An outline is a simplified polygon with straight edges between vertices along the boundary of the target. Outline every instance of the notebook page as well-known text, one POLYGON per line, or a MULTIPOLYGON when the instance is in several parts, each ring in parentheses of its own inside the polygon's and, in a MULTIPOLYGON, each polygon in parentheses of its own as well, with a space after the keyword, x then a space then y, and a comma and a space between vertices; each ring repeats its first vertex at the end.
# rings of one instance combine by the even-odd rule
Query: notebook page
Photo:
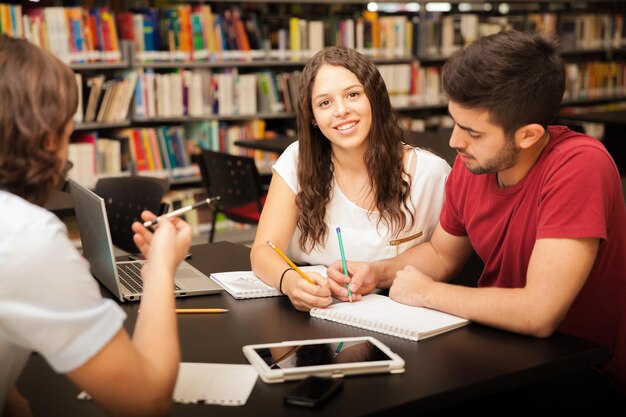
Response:
MULTIPOLYGON (((236 299, 253 298, 277 296, 281 295, 277 289, 267 284, 259 278, 251 271, 235 271, 231 272, 212 273, 210 277, 221 286, 236 299)), ((326 277, 326 267, 321 265, 305 266, 300 268, 304 273, 312 272, 317 272, 326 277)))
POLYGON ((270 286, 261 280, 251 271, 235 271, 231 272, 212 273, 210 277, 221 286, 230 294, 235 298, 251 298, 277 296, 281 295, 278 290, 270 286))
POLYGON ((195 403, 202 402, 208 404, 231 406, 245 405, 259 375, 252 365, 202 363, 181 363, 178 376, 173 395, 174 401, 181 403, 195 403))
POLYGON ((323 309, 311 309, 311 316, 354 326, 413 340, 418 340, 470 323, 466 319, 438 311, 420 307, 409 306, 393 301, 388 297, 376 294, 368 294, 359 301, 353 303, 345 302, 337 303, 323 309))

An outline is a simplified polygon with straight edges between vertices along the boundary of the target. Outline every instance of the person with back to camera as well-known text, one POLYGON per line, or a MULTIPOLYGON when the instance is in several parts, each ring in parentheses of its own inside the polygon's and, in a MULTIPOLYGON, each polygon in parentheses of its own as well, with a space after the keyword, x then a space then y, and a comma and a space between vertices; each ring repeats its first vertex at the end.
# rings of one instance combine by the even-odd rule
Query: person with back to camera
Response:
POLYGON ((439 223, 430 241, 414 247, 394 258, 371 263, 348 262, 350 278, 343 275, 341 264, 337 262, 328 269, 331 291, 342 300, 347 299, 344 283, 350 279, 355 301, 375 288, 389 288, 390 297, 405 304, 428 307, 461 316, 481 324, 536 337, 548 337, 557 331, 609 346, 612 357, 598 368, 588 368, 477 401, 482 408, 492 404, 533 413, 546 410, 597 413, 616 405, 622 414, 626 409, 621 392, 626 393, 626 214, 618 170, 611 156, 598 140, 565 127, 548 125, 558 113, 565 87, 564 66, 555 43, 537 34, 507 31, 482 38, 449 59, 443 67, 443 88, 449 99, 449 112, 456 123, 448 143, 459 153, 446 184, 446 196, 439 223), (447 283, 463 265, 474 249, 485 264, 476 289, 447 283))
MULTIPOLYGON (((144 291, 140 306, 141 310, 131 339, 123 326, 125 314, 113 300, 102 298, 99 287, 89 272, 89 266, 68 238, 65 226, 55 215, 41 207, 64 180, 69 138, 78 101, 76 80, 72 70, 51 54, 25 41, 0 35, 0 206, 2 210, 0 221, 0 370, 0 410, 3 416, 30 416, 31 412, 28 402, 16 389, 16 382, 31 353, 38 352, 56 372, 65 374, 79 388, 87 391, 109 415, 157 416, 168 415, 180 360, 173 292, 173 271, 184 257, 191 243, 191 227, 180 219, 161 220, 154 235, 137 222, 132 225, 135 242, 148 261, 143 267, 144 291)), ((148 221, 156 216, 144 211, 142 218, 148 221)))
POLYGON ((317 285, 313 285, 300 277, 267 244, 267 240, 284 250, 295 263, 327 266, 340 257, 336 228, 340 226, 346 252, 354 259, 367 260, 388 258, 430 237, 436 225, 442 204, 445 183, 450 167, 443 159, 429 152, 404 144, 401 130, 382 77, 374 64, 355 50, 339 47, 329 47, 319 52, 308 61, 301 75, 297 119, 298 141, 289 146, 273 167, 274 173, 251 253, 252 268, 259 277, 288 296, 296 309, 306 311, 313 307, 325 307, 332 302, 330 289, 324 278, 318 274, 308 274, 317 285))

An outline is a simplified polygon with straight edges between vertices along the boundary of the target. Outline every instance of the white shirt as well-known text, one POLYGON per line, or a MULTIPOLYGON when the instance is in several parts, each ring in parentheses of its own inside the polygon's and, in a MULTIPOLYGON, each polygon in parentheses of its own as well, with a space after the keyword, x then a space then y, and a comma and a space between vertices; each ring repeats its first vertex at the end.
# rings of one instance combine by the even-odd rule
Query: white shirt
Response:
MULTIPOLYGON (((287 254, 294 262, 315 265, 329 265, 341 257, 335 228, 340 227, 346 259, 353 261, 374 261, 392 257, 419 243, 429 240, 437 224, 443 203, 445 182, 450 171, 450 167, 445 160, 423 149, 413 148, 416 159, 416 166, 411 184, 410 205, 415 221, 411 228, 407 221, 407 227, 397 236, 391 236, 387 227, 381 222, 377 227, 378 212, 373 212, 368 214, 367 210, 357 205, 347 198, 335 182, 331 191, 331 198, 326 210, 325 222, 328 227, 328 235, 322 245, 317 245, 311 253, 305 253, 300 250, 298 243, 301 233, 297 228, 288 249, 287 254), (397 246, 389 245, 390 240, 411 236, 421 231, 423 236, 397 246)), ((296 195, 299 190, 297 175, 298 141, 287 147, 272 168, 287 184, 296 195)), ((407 166, 411 165, 410 159, 407 166)))
POLYGON ((15 384, 31 353, 35 351, 40 353, 57 373, 66 373, 80 367, 102 349, 121 328, 126 315, 114 301, 102 298, 99 287, 91 275, 87 261, 81 256, 68 238, 64 224, 50 212, 8 192, 0 191, 0 410, 3 409, 7 393, 15 384))

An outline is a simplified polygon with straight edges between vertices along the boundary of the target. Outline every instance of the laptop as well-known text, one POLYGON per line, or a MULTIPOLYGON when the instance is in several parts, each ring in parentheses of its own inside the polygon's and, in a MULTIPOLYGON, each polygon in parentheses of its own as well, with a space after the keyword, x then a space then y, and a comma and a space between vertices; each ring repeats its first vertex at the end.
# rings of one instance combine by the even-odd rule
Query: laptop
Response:
MULTIPOLYGON (((95 277, 101 283, 122 302, 127 301, 137 301, 141 299, 142 291, 142 282, 140 272, 142 266, 145 261, 116 261, 114 254, 105 203, 102 198, 73 179, 69 178, 69 189, 74 201, 74 205, 84 257, 89 261, 91 272, 95 277)), ((213 281, 206 275, 184 260, 176 270, 174 281, 175 285, 174 294, 179 297, 210 294, 222 292, 223 288, 213 281)))

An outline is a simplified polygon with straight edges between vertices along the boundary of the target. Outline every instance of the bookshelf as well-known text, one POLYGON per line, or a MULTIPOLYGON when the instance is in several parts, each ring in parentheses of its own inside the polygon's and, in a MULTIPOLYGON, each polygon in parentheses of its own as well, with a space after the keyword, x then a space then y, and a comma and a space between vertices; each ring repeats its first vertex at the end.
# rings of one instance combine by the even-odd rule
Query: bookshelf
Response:
MULTIPOLYGON (((569 106, 607 103, 626 100, 626 3, 618 0, 581 2, 572 0, 534 1, 450 1, 446 10, 432 11, 426 1, 406 3, 378 2, 375 10, 364 0, 303 2, 286 0, 231 2, 174 2, 155 8, 152 2, 119 0, 94 9, 75 7, 25 7, 17 13, 18 5, 0 5, 0 30, 32 38, 33 42, 53 50, 81 76, 84 89, 89 78, 104 75, 103 83, 128 82, 117 87, 121 95, 133 91, 128 106, 113 119, 84 117, 76 120, 75 144, 91 142, 93 159, 87 170, 95 177, 128 172, 134 166, 140 174, 169 176, 177 189, 198 189, 201 180, 190 158, 200 147, 255 156, 261 172, 267 172, 276 155, 235 146, 234 141, 294 134, 298 76, 308 57, 321 47, 332 44, 358 48, 378 65, 406 130, 425 130, 447 125, 446 104, 440 89, 440 69, 449 55, 481 36, 509 28, 538 30, 560 37, 567 66, 568 85, 564 103, 569 106), (98 156, 98 142, 113 148, 111 159, 121 159, 110 171, 102 172, 107 157, 98 156)), ((83 105, 87 107, 88 95, 83 94, 83 105)))

